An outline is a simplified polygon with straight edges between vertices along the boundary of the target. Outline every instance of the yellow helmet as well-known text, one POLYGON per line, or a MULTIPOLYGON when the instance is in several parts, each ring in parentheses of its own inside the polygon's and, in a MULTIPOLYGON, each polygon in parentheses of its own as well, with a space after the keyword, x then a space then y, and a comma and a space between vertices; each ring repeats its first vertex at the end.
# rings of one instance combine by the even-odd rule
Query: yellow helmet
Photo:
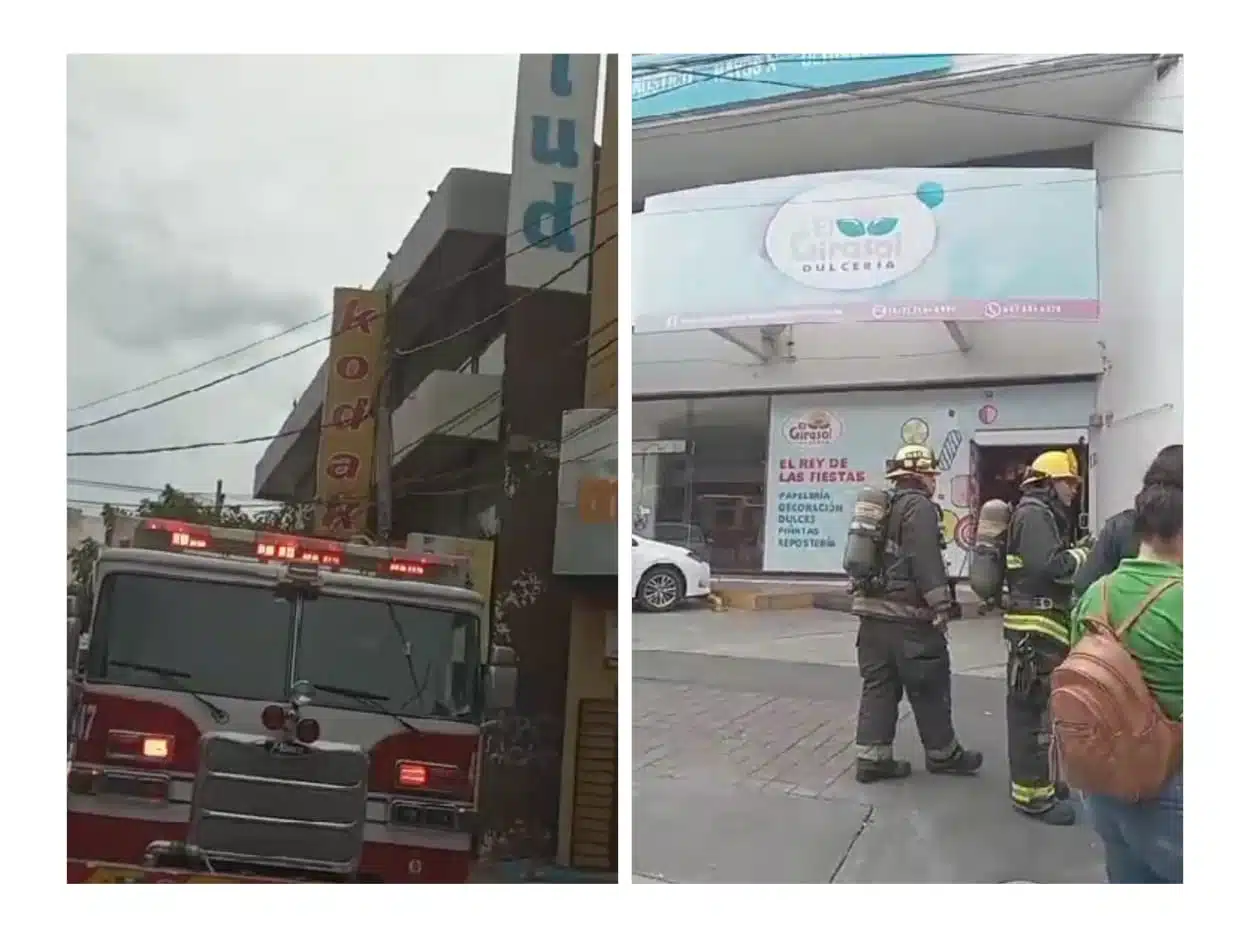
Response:
POLYGON ((1079 464, 1076 454, 1070 449, 1064 451, 1055 450, 1043 452, 1033 460, 1022 484, 1027 484, 1045 479, 1070 481, 1079 483, 1081 479, 1079 464))
POLYGON ((900 448, 892 459, 886 461, 886 479, 892 479, 907 475, 937 475, 940 471, 937 465, 937 460, 932 450, 927 446, 919 444, 909 444, 900 448))

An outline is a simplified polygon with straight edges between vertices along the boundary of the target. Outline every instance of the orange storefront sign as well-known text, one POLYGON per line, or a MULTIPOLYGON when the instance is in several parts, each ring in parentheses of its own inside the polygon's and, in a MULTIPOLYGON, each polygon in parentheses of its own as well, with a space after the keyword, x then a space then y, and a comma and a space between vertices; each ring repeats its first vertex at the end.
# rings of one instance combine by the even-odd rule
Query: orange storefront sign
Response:
POLYGON ((615 478, 594 477, 581 480, 578 490, 578 511, 580 519, 585 523, 615 523, 617 519, 618 482, 615 478))
POLYGON ((345 538, 365 531, 374 470, 376 443, 375 409, 384 365, 386 296, 383 292, 349 288, 336 288, 316 474, 316 530, 322 536, 345 538))

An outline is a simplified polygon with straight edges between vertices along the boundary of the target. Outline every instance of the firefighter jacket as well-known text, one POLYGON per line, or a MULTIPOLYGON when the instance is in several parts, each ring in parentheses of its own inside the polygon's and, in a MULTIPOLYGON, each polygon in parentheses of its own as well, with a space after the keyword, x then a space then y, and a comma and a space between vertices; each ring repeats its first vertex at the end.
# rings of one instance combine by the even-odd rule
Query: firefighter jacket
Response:
POLYGON ((855 595, 851 611, 855 615, 909 622, 930 623, 935 610, 949 610, 953 603, 943 551, 944 547, 940 510, 925 492, 916 489, 896 487, 885 524, 881 575, 862 593, 855 595))
POLYGON ((1067 646, 1069 642, 1068 614, 1072 604, 1072 582, 1086 559, 1087 549, 1073 546, 1064 508, 1053 493, 1029 491, 1024 495, 1013 513, 1008 534, 1006 565, 1007 599, 1003 626, 1009 630, 1041 633, 1067 646))
POLYGON ((1081 567, 1073 581, 1074 601, 1078 601, 1095 581, 1113 572, 1124 558, 1136 557, 1140 541, 1134 532, 1135 513, 1131 508, 1115 515, 1106 522, 1096 539, 1089 559, 1081 567))

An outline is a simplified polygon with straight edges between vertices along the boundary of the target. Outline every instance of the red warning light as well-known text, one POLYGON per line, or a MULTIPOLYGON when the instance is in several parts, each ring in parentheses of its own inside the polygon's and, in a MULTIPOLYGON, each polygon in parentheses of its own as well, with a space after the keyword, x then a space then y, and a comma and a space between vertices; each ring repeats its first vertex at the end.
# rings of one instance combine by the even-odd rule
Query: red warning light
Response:
POLYGON ((419 562, 410 560, 400 560, 396 559, 389 562, 386 567, 386 572, 394 575, 407 576, 423 576, 426 571, 425 565, 419 562))
POLYGON ((170 543, 171 547, 182 549, 207 549, 212 543, 208 528, 188 524, 184 522, 162 519, 150 519, 144 523, 144 527, 149 530, 169 532, 170 536, 170 543))
POLYGON ((339 567, 343 566, 343 554, 339 545, 330 542, 311 539, 278 537, 261 535, 256 543, 256 556, 263 561, 312 564, 318 566, 339 567))
POLYGON ((428 767, 423 763, 401 760, 396 763, 397 773, 397 781, 399 786, 409 788, 417 788, 424 787, 428 781, 429 773, 428 767))

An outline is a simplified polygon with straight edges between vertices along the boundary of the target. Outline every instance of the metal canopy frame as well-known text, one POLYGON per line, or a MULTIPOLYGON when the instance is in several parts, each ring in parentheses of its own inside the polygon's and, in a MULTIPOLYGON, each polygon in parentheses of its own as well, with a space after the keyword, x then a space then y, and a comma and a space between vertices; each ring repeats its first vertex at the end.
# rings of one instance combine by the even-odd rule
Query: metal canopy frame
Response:
MULTIPOLYGON (((753 356, 759 364, 768 364, 783 360, 793 360, 793 327, 788 325, 772 325, 759 327, 716 328, 709 331, 716 336, 753 356)), ((972 344, 959 322, 951 320, 942 320, 943 325, 952 341, 961 353, 966 354, 972 350, 972 344)))

